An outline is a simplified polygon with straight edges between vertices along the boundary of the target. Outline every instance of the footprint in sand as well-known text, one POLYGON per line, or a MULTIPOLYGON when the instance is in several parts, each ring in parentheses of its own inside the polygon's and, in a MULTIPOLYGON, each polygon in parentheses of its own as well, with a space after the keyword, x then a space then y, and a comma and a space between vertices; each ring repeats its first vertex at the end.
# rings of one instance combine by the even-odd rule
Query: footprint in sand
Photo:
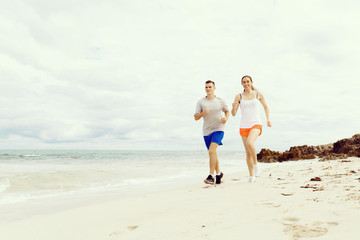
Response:
POLYGON ((285 218, 283 223, 286 227, 285 226, 284 232, 289 235, 294 239, 307 238, 311 238, 323 236, 328 232, 328 226, 335 226, 339 223, 333 222, 331 222, 325 223, 317 221, 312 223, 313 224, 305 224, 303 225, 295 223, 300 219, 294 218, 285 218))
POLYGON ((299 221, 299 219, 294 217, 290 217, 282 219, 286 222, 282 224, 286 224, 284 225, 288 224, 291 224, 295 222, 299 221))
POLYGON ((336 226, 340 223, 334 222, 327 222, 327 224, 332 226, 336 226))
POLYGON ((128 226, 127 229, 131 231, 132 231, 138 228, 140 226, 128 226))
MULTIPOLYGON (((124 231, 118 231, 110 233, 109 236, 111 240, 115 240, 120 239, 120 235, 126 232, 126 230, 124 231)), ((135 226, 128 226, 126 229, 129 231, 133 231, 139 227, 140 226, 133 225, 135 226)))
POLYGON ((263 205, 270 207, 272 207, 277 208, 281 206, 280 204, 276 204, 268 202, 264 202, 263 205))
POLYGON ((352 200, 353 201, 358 201, 360 204, 360 197, 359 193, 350 193, 346 195, 346 201, 352 200))
POLYGON ((121 232, 113 232, 109 234, 110 239, 113 240, 119 239, 119 238, 121 234, 121 232))

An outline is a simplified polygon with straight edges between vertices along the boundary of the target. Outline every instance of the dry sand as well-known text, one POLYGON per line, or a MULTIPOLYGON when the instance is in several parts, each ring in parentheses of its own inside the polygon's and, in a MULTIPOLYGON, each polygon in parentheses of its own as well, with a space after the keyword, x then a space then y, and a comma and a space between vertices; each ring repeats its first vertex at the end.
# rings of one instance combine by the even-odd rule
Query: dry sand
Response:
POLYGON ((231 176, 225 175, 222 185, 204 185, 200 179, 198 184, 182 188, 112 200, 89 206, 82 207, 45 215, 39 215, 29 218, 0 225, 0 240, 109 240, 150 239, 163 240, 186 239, 240 239, 253 240, 263 239, 270 240, 293 239, 360 240, 360 158, 350 158, 345 160, 335 160, 323 162, 311 160, 304 160, 295 164, 280 164, 264 170, 255 183, 247 183, 247 177, 245 173, 231 176), (320 177, 321 181, 310 181, 316 177, 320 177))

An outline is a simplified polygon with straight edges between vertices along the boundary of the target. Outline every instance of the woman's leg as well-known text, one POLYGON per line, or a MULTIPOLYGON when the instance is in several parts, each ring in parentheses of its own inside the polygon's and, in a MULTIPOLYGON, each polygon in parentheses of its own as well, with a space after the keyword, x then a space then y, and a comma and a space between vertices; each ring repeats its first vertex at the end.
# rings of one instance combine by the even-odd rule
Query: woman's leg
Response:
POLYGON ((253 161, 251 157, 250 151, 247 146, 246 142, 248 137, 246 137, 242 136, 242 140, 245 148, 246 154, 246 160, 250 176, 254 176, 253 165, 253 161))
POLYGON ((254 165, 256 165, 258 163, 257 160, 256 148, 255 147, 255 142, 258 137, 260 133, 260 129, 252 129, 250 132, 246 142, 247 147, 249 151, 254 165))
POLYGON ((255 142, 260 133, 260 129, 252 129, 249 134, 248 137, 242 137, 243 142, 246 150, 247 156, 247 162, 249 170, 250 176, 254 176, 254 165, 258 164, 257 163, 257 157, 255 145, 255 142))

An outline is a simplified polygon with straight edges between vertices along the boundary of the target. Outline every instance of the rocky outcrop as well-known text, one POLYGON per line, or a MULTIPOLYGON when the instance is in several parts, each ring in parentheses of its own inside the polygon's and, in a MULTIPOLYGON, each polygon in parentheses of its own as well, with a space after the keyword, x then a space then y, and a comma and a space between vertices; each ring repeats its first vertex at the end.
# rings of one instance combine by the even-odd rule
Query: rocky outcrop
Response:
POLYGON ((291 161, 303 159, 313 159, 317 156, 323 160, 344 159, 351 156, 360 157, 360 134, 357 134, 350 138, 343 139, 331 144, 315 146, 309 146, 305 145, 301 146, 296 146, 292 147, 288 150, 281 153, 277 151, 273 151, 268 149, 261 149, 260 153, 257 156, 259 162, 276 162, 291 161))
POLYGON ((353 156, 360 157, 360 134, 357 134, 352 137, 353 138, 343 139, 338 141, 334 143, 333 148, 333 152, 337 154, 342 154, 340 153, 346 154, 349 156, 353 156))

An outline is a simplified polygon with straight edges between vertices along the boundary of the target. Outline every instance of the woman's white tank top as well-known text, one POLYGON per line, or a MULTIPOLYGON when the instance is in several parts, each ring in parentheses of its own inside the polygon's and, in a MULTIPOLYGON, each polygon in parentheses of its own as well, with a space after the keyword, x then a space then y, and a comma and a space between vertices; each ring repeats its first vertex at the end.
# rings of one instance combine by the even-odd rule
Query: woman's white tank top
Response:
POLYGON ((250 100, 246 100, 242 99, 242 95, 240 92, 240 96, 241 100, 240 103, 241 115, 240 128, 250 128, 254 126, 255 125, 262 125, 261 119, 259 114, 260 102, 258 99, 258 92, 256 92, 256 97, 250 100))

